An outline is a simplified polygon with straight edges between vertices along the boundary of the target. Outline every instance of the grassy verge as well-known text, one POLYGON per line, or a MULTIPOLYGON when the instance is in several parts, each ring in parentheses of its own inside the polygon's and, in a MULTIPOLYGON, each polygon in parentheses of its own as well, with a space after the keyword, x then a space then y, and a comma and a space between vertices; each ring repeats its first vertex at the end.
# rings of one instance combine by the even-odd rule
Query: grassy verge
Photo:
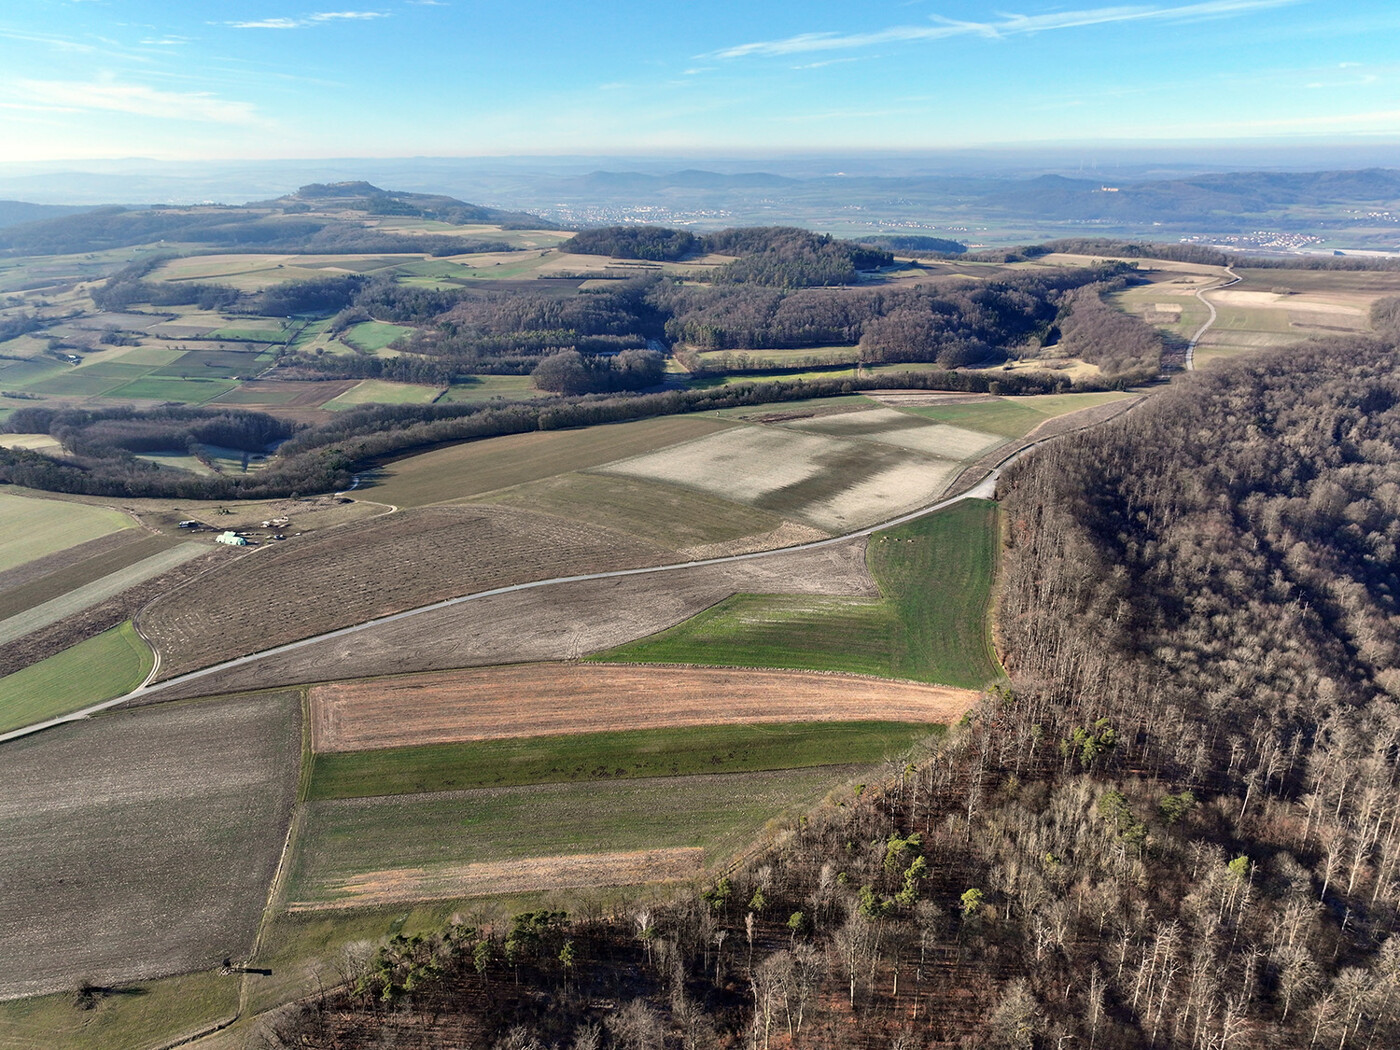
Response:
POLYGON ((93 997, 87 1009, 78 1005, 76 993, 65 993, 0 1003, 0 1047, 44 1047, 50 1050, 140 1050, 169 1043, 196 1033, 234 1015, 239 996, 238 979, 208 972, 124 985, 107 989, 93 997))
POLYGON ((926 724, 870 721, 866 722, 712 726, 524 738, 315 755, 309 798, 313 800, 431 792, 555 782, 592 781, 714 773, 727 773, 873 763, 900 752, 943 728, 926 724))
POLYGON ((129 621, 0 680, 0 733, 61 715, 120 695, 140 685, 152 667, 153 655, 129 621))
POLYGON ((872 537, 866 558, 881 588, 882 599, 817 599, 780 596, 737 596, 656 636, 610 650, 594 659, 629 662, 771 667, 847 671, 971 688, 981 687, 1001 674, 989 645, 987 617, 997 544, 997 508, 989 501, 969 500, 872 537))

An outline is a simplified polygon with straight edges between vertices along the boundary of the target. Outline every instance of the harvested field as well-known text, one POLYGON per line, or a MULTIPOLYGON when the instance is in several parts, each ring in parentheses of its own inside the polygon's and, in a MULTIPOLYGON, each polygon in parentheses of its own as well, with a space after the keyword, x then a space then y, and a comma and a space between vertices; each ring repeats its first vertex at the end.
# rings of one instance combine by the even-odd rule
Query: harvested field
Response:
POLYGON ((596 467, 626 457, 666 447, 727 428, 725 424, 709 418, 670 416, 566 431, 540 431, 467 442, 389 463, 366 491, 366 497, 408 507, 467 498, 561 474, 596 467))
POLYGON ((828 766, 817 769, 560 784, 309 802, 290 869, 288 900, 292 907, 345 901, 350 881, 401 869, 423 869, 426 876, 479 863, 519 862, 541 857, 588 856, 650 850, 703 849, 705 866, 725 860, 750 843, 766 823, 786 811, 813 806, 854 769, 828 766))
POLYGON ((78 505, 63 501, 25 497, 6 492, 0 496, 0 573, 8 571, 30 562, 132 526, 131 520, 117 511, 101 507, 78 505))
POLYGON ((300 752, 299 704, 295 693, 116 713, 5 744, 0 773, 0 818, 7 832, 0 840, 0 871, 25 873, 23 878, 7 878, 0 899, 0 999, 73 989, 81 979, 107 984, 217 967, 226 956, 241 958, 249 951, 283 842, 295 794, 300 752))
POLYGON ((323 407, 333 411, 352 409, 368 403, 402 404, 428 404, 434 402, 444 391, 444 387, 403 383, 372 379, 366 379, 347 391, 326 402, 323 407))
POLYGON ((202 577, 151 606, 142 617, 142 627, 163 656, 163 678, 235 657, 446 598, 534 579, 660 563, 668 552, 622 535, 499 506, 420 508, 300 538, 261 551, 202 577))
POLYGON ((962 460, 974 457, 1001 443, 1004 439, 999 435, 940 424, 891 408, 877 408, 865 411, 818 417, 790 422, 782 426, 806 432, 827 434, 839 437, 864 439, 922 452, 944 459, 962 460))
POLYGON ((792 517, 811 525, 836 532, 888 518, 933 500, 942 491, 958 468, 951 461, 872 442, 847 440, 822 434, 801 433, 780 427, 750 426, 728 430, 664 450, 608 465, 603 472, 676 484, 792 517))
MULTIPOLYGON (((483 496, 481 502, 500 503, 556 515, 617 530, 680 551, 716 544, 729 544, 744 538, 776 534, 786 522, 779 515, 665 483, 589 472, 565 474, 483 496)), ((787 523, 805 539, 821 539, 828 533, 787 523)))
MULTIPOLYGON (((161 537, 152 537, 139 547, 156 546, 159 552, 112 572, 71 588, 57 589, 78 574, 60 573, 33 584, 17 593, 8 593, 0 598, 0 610, 8 610, 19 604, 19 610, 0 622, 0 645, 72 616, 206 553, 208 548, 199 543, 183 543, 172 546, 161 537), (58 596, 37 602, 33 600, 56 591, 58 596)), ((88 568, 82 564, 75 569, 88 568)))
POLYGON ((436 743, 717 724, 847 721, 866 719, 944 724, 961 716, 978 697, 973 691, 849 676, 704 668, 671 668, 549 663, 344 682, 319 686, 312 690, 312 741, 317 752, 349 751, 436 743))
POLYGON ((353 876, 326 888, 332 900, 314 904, 291 904, 289 912, 356 907, 372 907, 411 901, 440 900, 599 887, 680 881, 696 878, 703 872, 704 850, 697 847, 559 856, 518 858, 509 861, 386 870, 353 876))
POLYGON ((152 703, 174 696, 196 696, 296 683, 519 662, 570 659, 639 638, 675 625, 737 591, 773 593, 873 596, 879 592, 865 565, 865 542, 859 541, 734 563, 594 581, 579 581, 483 598, 326 640, 149 694, 152 703))
POLYGON ((317 407, 353 388, 359 382, 354 380, 301 381, 284 380, 256 380, 242 383, 238 388, 212 399, 212 404, 257 405, 288 407, 317 407))

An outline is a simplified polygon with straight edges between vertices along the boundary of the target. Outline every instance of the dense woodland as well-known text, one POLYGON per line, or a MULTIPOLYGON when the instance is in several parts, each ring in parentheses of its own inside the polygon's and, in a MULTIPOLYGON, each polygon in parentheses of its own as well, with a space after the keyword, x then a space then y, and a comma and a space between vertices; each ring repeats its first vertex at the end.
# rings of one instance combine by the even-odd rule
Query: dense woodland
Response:
POLYGON ((541 1048, 866 1047, 1148 1048, 1391 1047, 1400 1044, 1400 737, 1397 594, 1400 589, 1400 302, 1377 308, 1381 337, 1313 343, 1198 373, 1112 424, 1050 443, 1004 477, 1005 573, 997 620, 1009 680, 925 759, 889 765, 882 785, 801 821, 725 878, 669 906, 637 906, 611 916, 532 913, 388 945, 345 963, 346 985, 268 1024, 269 1045, 541 1048))

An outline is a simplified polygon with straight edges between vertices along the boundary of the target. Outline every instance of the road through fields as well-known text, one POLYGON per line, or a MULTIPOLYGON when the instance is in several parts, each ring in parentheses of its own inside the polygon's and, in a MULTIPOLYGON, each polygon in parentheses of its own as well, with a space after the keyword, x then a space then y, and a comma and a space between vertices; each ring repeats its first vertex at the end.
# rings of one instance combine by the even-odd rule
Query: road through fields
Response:
MULTIPOLYGON (((1003 470, 1030 449, 1061 435, 1057 433, 1014 447, 971 488, 886 521, 834 537, 783 548, 647 567, 557 577, 520 583, 462 595, 377 618, 229 660, 152 684, 160 659, 145 683, 128 694, 0 735, 0 743, 88 717, 132 701, 146 701, 163 690, 332 639, 341 638, 384 625, 485 598, 577 582, 666 573, 706 566, 731 564, 832 547, 897 526, 971 498, 994 499, 996 484, 1003 470)), ((1104 421, 1093 416, 1093 426, 1104 421)))

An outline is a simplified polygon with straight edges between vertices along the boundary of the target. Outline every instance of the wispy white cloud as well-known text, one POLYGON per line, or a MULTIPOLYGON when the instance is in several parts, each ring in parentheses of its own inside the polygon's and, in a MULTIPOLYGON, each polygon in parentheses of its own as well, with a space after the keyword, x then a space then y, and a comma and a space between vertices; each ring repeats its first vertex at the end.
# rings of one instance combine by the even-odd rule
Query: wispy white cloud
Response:
POLYGON ((0 38, 15 40, 20 42, 45 46, 57 51, 77 53, 93 53, 99 48, 94 44, 65 37, 43 34, 37 34, 0 28, 0 38))
POLYGON ((239 29, 295 29, 337 21, 371 20, 388 17, 388 13, 380 11, 338 11, 315 13, 302 18, 275 17, 252 21, 233 21, 213 24, 239 29))
POLYGON ((834 32, 803 33, 782 39, 749 43, 727 48, 699 57, 733 59, 753 56, 768 57, 827 51, 856 49, 902 42, 937 40, 965 36, 980 36, 993 39, 1050 31, 1124 22, 1186 22, 1226 17, 1296 4, 1303 0, 1202 0, 1202 2, 1174 5, 1128 5, 1073 11, 1060 11, 1037 15, 1002 15, 993 21, 965 21, 932 16, 933 24, 899 25, 869 32, 846 34, 834 32))
POLYGON ((208 123, 244 125, 258 123, 256 111, 250 103, 222 99, 205 92, 175 92, 159 90, 142 84, 120 82, 114 79, 91 81, 65 81, 20 79, 12 83, 13 91, 30 106, 71 111, 101 110, 127 113, 150 117, 208 123))

